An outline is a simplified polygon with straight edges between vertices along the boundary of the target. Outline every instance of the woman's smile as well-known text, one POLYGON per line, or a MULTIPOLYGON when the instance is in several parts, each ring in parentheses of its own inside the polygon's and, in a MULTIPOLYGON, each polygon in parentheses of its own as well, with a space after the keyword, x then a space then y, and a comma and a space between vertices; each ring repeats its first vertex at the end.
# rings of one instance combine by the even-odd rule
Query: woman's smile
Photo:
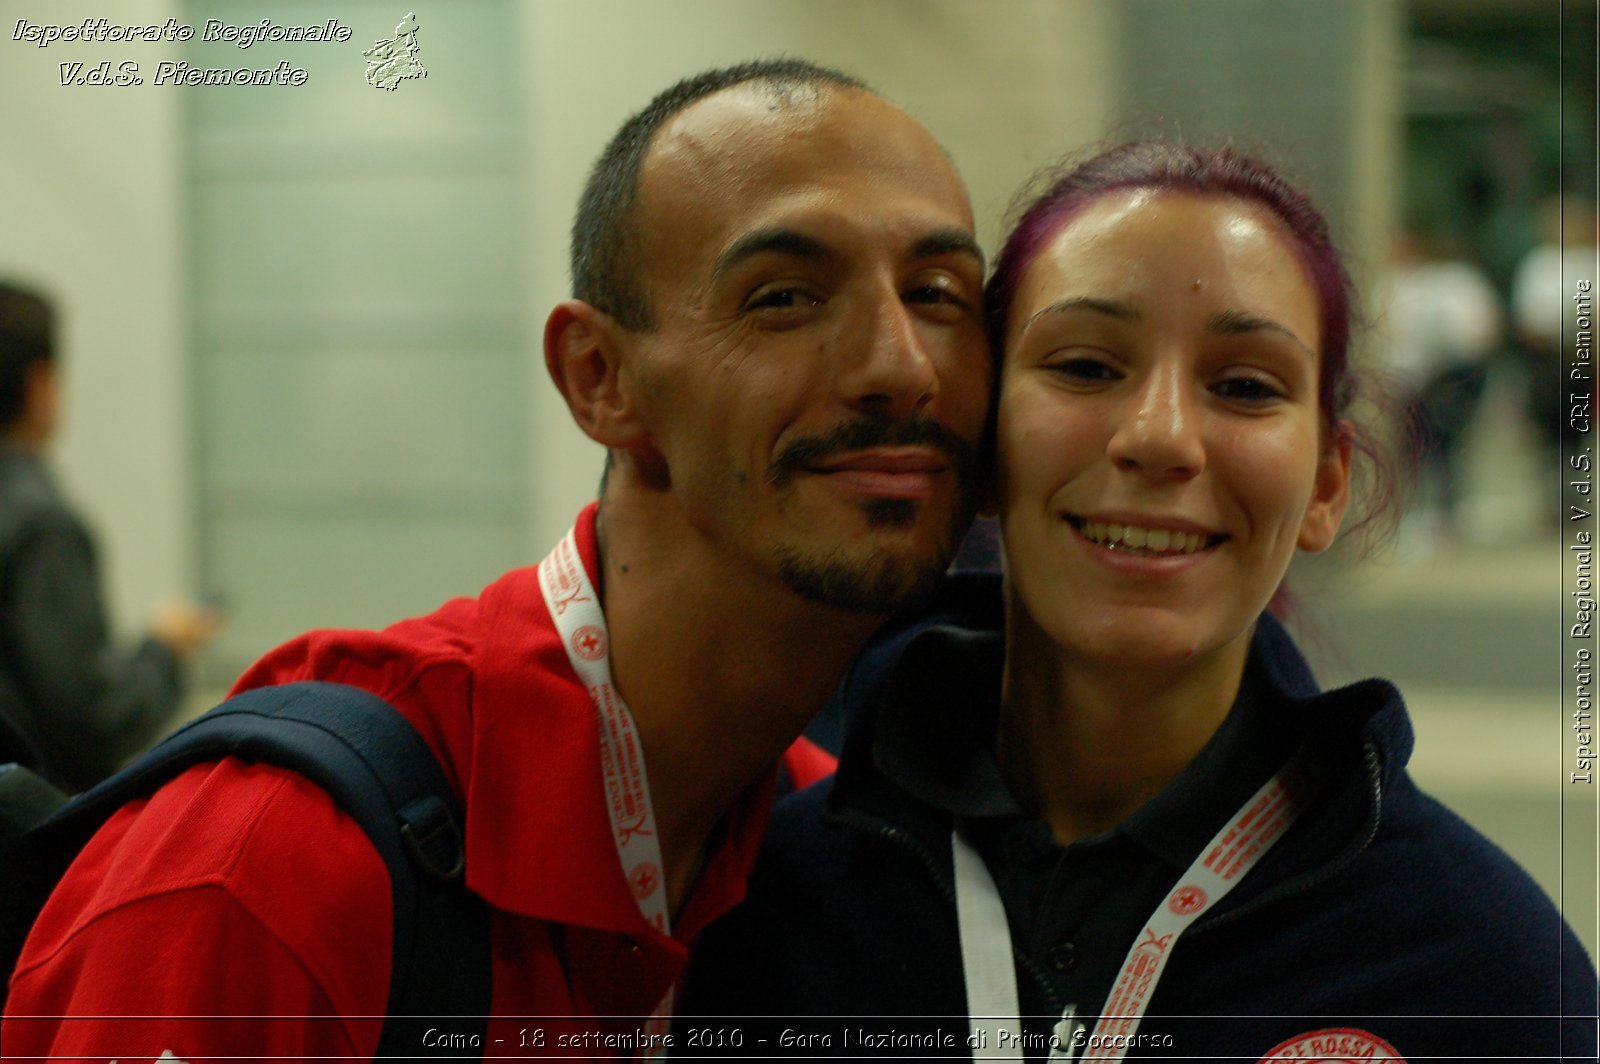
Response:
POLYGON ((1106 195, 1066 223, 1023 275, 1011 313, 997 421, 998 492, 1008 567, 1025 623, 1037 624, 1068 659, 1181 663, 1225 648, 1242 656, 1251 626, 1278 588, 1297 548, 1317 551, 1330 542, 1343 510, 1348 471, 1318 406, 1320 316, 1316 293, 1292 247, 1269 215, 1236 200, 1138 191, 1106 195))

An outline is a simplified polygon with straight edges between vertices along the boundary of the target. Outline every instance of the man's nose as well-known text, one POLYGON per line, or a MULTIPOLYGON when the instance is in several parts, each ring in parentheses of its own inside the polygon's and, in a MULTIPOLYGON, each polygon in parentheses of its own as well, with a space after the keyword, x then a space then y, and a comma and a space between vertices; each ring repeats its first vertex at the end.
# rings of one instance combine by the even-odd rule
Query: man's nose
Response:
POLYGON ((862 308, 847 340, 853 349, 839 383, 845 402, 864 411, 891 417, 902 417, 921 411, 938 395, 940 384, 938 368, 911 308, 894 287, 885 285, 875 294, 871 304, 862 308))

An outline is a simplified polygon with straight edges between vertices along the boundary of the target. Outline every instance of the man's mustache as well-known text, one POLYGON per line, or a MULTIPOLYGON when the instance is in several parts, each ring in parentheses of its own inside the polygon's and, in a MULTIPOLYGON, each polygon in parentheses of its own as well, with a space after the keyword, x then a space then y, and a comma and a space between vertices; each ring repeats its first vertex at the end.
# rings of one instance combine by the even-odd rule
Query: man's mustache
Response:
POLYGON ((961 482, 969 481, 976 467, 976 450, 971 444, 945 426, 930 418, 891 420, 879 418, 863 418, 842 424, 824 435, 798 438, 787 445, 774 461, 768 476, 769 483, 782 487, 797 475, 838 455, 875 448, 905 446, 931 446, 947 455, 961 482))

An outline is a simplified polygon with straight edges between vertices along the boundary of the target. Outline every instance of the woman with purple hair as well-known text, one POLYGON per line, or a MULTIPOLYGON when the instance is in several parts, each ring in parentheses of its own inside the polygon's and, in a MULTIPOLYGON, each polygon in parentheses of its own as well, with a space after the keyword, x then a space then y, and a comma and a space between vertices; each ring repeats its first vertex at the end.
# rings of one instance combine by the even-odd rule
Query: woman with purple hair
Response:
POLYGON ((986 314, 1000 370, 992 452, 1006 578, 954 577, 933 614, 883 636, 840 689, 853 723, 836 777, 779 808, 746 905, 702 941, 686 996, 685 1013, 863 1018, 781 1022, 820 1053, 1037 1059, 1418 1060, 1594 1058, 1595 970, 1553 904, 1511 859, 1415 787, 1405 768, 1413 737, 1399 692, 1379 679, 1324 693, 1277 618, 1291 559, 1328 548, 1342 528, 1369 529, 1393 507, 1383 455, 1352 418, 1351 287, 1318 210, 1262 162, 1237 153, 1138 142, 1048 176, 1007 239, 986 292, 986 314), (1376 474, 1362 514, 1350 515, 1352 478, 1376 474))

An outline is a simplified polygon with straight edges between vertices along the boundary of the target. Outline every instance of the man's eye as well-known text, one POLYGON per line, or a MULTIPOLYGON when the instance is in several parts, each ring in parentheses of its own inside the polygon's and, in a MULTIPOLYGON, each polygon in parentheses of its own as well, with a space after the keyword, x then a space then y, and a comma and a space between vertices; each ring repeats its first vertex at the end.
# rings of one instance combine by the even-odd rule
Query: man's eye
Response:
POLYGON ((747 309, 787 309, 819 305, 823 300, 805 289, 797 287, 783 287, 769 290, 759 293, 748 302, 747 309))
POLYGON ((906 291, 904 298, 908 303, 931 304, 947 304, 967 309, 970 305, 969 301, 956 291, 942 285, 928 284, 914 287, 906 291))

